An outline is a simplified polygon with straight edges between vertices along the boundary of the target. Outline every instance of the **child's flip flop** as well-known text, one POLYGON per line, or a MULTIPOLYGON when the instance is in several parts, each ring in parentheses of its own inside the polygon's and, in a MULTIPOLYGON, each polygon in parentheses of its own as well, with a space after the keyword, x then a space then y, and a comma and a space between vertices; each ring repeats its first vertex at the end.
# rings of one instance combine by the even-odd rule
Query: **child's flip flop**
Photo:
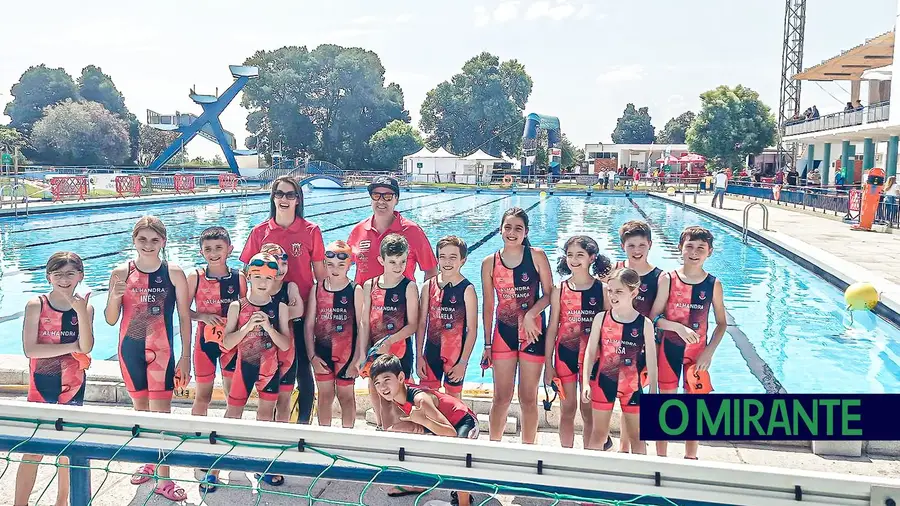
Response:
POLYGON ((140 485, 149 481, 152 479, 155 472, 155 465, 151 464, 144 464, 134 473, 130 481, 132 485, 140 485))
POLYGON ((212 493, 216 491, 218 482, 217 477, 214 475, 207 474, 199 483, 199 489, 201 493, 212 493))
POLYGON ((187 500, 187 495, 183 489, 170 480, 165 480, 160 482, 158 486, 154 490, 155 494, 161 495, 174 502, 181 502, 187 500))
POLYGON ((268 484, 274 486, 279 486, 283 485, 284 481, 284 477, 281 475, 267 474, 263 476, 259 473, 255 473, 254 476, 257 480, 261 479, 268 484))

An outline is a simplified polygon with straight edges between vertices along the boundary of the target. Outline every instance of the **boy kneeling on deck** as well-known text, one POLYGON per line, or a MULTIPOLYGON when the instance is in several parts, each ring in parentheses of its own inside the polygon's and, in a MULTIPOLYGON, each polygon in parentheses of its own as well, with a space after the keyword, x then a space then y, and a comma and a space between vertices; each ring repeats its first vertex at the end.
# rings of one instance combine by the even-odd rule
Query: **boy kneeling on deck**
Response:
MULTIPOLYGON (((386 400, 395 404, 404 414, 399 421, 386 430, 416 434, 432 434, 440 436, 473 439, 477 439, 479 434, 477 416, 461 399, 439 391, 408 384, 401 361, 395 355, 385 354, 376 359, 371 367, 370 374, 377 392, 386 400)), ((394 487, 387 495, 394 497, 418 494, 427 490, 422 488, 394 487)), ((466 506, 470 504, 469 494, 464 492, 451 492, 451 504, 466 506)))

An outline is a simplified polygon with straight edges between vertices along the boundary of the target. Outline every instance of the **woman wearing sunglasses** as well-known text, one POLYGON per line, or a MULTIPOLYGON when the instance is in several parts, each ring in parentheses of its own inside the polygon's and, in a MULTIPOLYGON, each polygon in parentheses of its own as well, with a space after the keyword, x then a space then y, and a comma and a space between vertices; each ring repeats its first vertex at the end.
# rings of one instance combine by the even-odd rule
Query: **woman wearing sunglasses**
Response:
MULTIPOLYGON (((262 246, 267 243, 273 243, 281 246, 287 255, 287 273, 283 280, 286 283, 296 283, 301 295, 309 293, 315 281, 324 279, 326 274, 324 263, 325 257, 325 249, 321 231, 318 225, 303 218, 303 194, 296 180, 289 176, 282 176, 273 181, 270 202, 270 212, 269 219, 258 225, 251 231, 240 257, 245 264, 255 255, 260 252, 262 246)), ((307 356, 302 347, 297 347, 296 361, 299 411, 298 423, 309 424, 313 406, 315 385, 307 356)), ((297 342, 303 342, 303 318, 298 318, 292 322, 294 336, 297 342)))
POLYGON ((396 179, 388 176, 377 176, 367 188, 372 200, 373 215, 360 222, 352 229, 347 242, 351 248, 356 266, 355 282, 360 285, 370 279, 376 278, 384 273, 384 266, 378 261, 382 239, 393 233, 403 236, 409 244, 409 252, 404 277, 415 280, 416 266, 425 272, 425 280, 437 275, 437 262, 433 248, 421 227, 414 222, 402 216, 395 209, 399 199, 400 188, 396 179))

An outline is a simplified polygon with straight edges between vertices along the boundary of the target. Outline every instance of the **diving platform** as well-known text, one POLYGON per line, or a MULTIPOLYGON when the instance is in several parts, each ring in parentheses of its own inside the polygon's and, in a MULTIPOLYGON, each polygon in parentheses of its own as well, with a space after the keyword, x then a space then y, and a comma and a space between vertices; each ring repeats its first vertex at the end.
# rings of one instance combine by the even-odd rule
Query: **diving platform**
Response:
POLYGON ((229 69, 235 81, 220 95, 199 94, 192 88, 189 93, 190 99, 204 110, 199 116, 189 113, 177 112, 173 115, 163 115, 147 109, 147 125, 165 131, 174 131, 181 134, 154 160, 148 165, 147 170, 157 170, 165 164, 189 142, 198 135, 219 145, 232 172, 239 174, 239 169, 236 156, 257 156, 256 150, 236 150, 237 143, 234 135, 223 128, 219 118, 221 114, 250 80, 259 77, 258 67, 231 65, 229 69))

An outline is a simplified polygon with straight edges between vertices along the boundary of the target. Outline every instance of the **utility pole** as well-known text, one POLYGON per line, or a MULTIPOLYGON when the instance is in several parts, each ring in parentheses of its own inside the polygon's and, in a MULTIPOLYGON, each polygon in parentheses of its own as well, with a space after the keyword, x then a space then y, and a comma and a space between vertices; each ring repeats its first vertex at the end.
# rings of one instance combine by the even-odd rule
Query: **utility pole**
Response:
POLYGON ((776 171, 782 167, 786 156, 792 165, 796 159, 796 143, 785 144, 783 139, 785 132, 785 123, 800 113, 801 81, 796 81, 792 78, 803 70, 802 64, 806 15, 806 0, 785 0, 785 9, 783 47, 777 133, 777 152, 776 171))

